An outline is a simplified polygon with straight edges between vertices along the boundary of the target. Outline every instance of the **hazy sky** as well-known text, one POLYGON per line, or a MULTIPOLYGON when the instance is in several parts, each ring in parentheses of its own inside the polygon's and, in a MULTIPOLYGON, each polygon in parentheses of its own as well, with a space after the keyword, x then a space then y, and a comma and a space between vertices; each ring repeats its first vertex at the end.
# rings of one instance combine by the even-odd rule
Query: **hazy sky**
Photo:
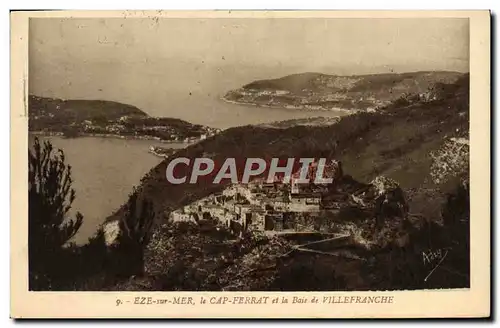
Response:
POLYGON ((158 20, 138 18, 78 19, 39 18, 30 20, 30 94, 66 98, 104 99, 128 102, 154 114, 176 111, 175 107, 187 99, 189 94, 214 99, 229 90, 256 79, 277 77, 292 73, 315 71, 333 74, 357 74, 394 71, 439 70, 468 71, 468 19, 430 19, 314 19, 234 19, 230 18, 196 19, 163 18, 158 20))

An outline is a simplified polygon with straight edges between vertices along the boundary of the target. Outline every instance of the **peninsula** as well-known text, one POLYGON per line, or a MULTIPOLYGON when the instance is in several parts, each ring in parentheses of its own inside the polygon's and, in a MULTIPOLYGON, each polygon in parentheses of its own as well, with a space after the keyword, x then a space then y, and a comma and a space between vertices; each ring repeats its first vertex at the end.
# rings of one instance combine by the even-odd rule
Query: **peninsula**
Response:
POLYGON ((222 99, 228 102, 265 107, 305 110, 328 110, 353 112, 364 111, 373 111, 398 101, 402 105, 412 102, 430 101, 442 98, 443 87, 448 84, 455 83, 463 74, 458 72, 438 71, 429 72, 425 71, 416 72, 342 76, 317 73, 303 73, 290 75, 275 79, 260 80, 249 83, 240 88, 227 92, 222 99))
POLYGON ((29 98, 29 131, 36 134, 57 135, 68 137, 93 136, 144 139, 148 139, 166 142, 181 142, 190 143, 205 139, 220 132, 220 130, 201 125, 193 124, 180 119, 163 117, 152 117, 136 107, 116 102, 96 100, 68 100, 40 97, 32 95, 29 98))

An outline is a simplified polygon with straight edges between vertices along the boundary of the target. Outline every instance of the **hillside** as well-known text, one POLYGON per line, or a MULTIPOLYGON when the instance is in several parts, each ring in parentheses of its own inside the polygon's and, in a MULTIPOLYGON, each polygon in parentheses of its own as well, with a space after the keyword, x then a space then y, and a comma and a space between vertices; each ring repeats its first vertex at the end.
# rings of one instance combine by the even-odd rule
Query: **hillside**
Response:
MULTIPOLYGON (((464 186, 461 174, 467 171, 468 153, 459 154, 464 161, 460 170, 454 171, 454 165, 442 165, 452 179, 444 183, 433 178, 436 169, 433 154, 446 150, 454 159, 455 149, 445 147, 449 138, 468 138, 469 113, 468 74, 454 83, 443 86, 441 98, 431 101, 407 103, 397 102, 385 107, 376 113, 360 113, 344 117, 337 124, 313 127, 305 125, 279 128, 260 126, 248 126, 229 129, 219 135, 181 150, 160 164, 144 177, 138 190, 139 196, 152 201, 158 221, 144 255, 143 274, 96 289, 115 290, 295 290, 379 290, 441 288, 461 288, 469 286, 469 239, 468 182, 464 186), (288 240, 278 237, 270 238, 251 233, 237 239, 216 222, 169 222, 165 216, 171 211, 205 197, 225 187, 209 183, 170 185, 165 178, 166 165, 173 157, 208 157, 221 161, 228 157, 331 157, 341 160, 344 173, 335 190, 327 195, 345 202, 338 211, 323 212, 319 219, 338 233, 348 233, 355 243, 345 250, 346 254, 359 256, 361 261, 342 256, 330 256, 290 253, 294 249, 288 240), (407 217, 385 216, 379 224, 379 214, 354 206, 344 196, 368 185, 375 186, 382 176, 390 177, 398 183, 409 212, 407 217), (446 259, 427 281, 428 274, 436 264, 422 262, 422 253, 437 249, 446 249, 446 259)), ((120 210, 107 220, 120 219, 124 210, 120 210)))
MULTIPOLYGON (((446 288, 466 288, 470 286, 468 148, 469 102, 469 76, 465 75, 454 83, 442 85, 440 98, 429 101, 396 101, 374 113, 360 113, 343 117, 339 122, 331 125, 253 126, 233 128, 177 152, 154 168, 145 176, 127 203, 109 218, 101 231, 84 246, 65 249, 64 268, 53 273, 61 280, 52 288, 61 290, 224 291, 255 291, 400 290, 446 288), (184 205, 201 210, 194 202, 202 199, 225 187, 203 179, 205 183, 172 185, 167 183, 165 173, 167 163, 176 157, 210 157, 220 162, 229 157, 330 157, 342 161, 342 169, 336 180, 323 191, 321 209, 312 217, 308 211, 296 217, 310 231, 338 235, 320 242, 337 253, 305 252, 296 246, 305 235, 299 233, 292 238, 272 233, 285 231, 264 228, 270 235, 258 230, 234 231, 234 226, 223 224, 220 217, 198 216, 191 221, 169 220, 167 216, 184 205), (442 252, 440 256, 423 261, 421 257, 442 252), (343 238, 344 245, 323 243, 338 241, 339 235, 343 238)), ((184 165, 176 174, 189 173, 184 165)))
POLYGON ((289 128, 295 126, 326 126, 338 123, 342 119, 339 117, 327 117, 317 116, 319 117, 300 118, 296 119, 292 119, 281 121, 272 122, 260 124, 259 126, 263 127, 283 129, 289 128))
POLYGON ((227 101, 262 106, 309 110, 372 110, 386 105, 400 98, 411 96, 426 100, 430 100, 440 97, 442 85, 456 82, 463 74, 455 72, 411 72, 398 74, 397 73, 347 76, 340 76, 317 73, 305 73, 291 75, 276 79, 255 81, 246 85, 239 89, 230 91, 222 98, 227 101))
MULTIPOLYGON (((263 126, 247 126, 228 129, 218 135, 181 150, 172 157, 209 157, 222 162, 228 157, 244 158, 249 157, 267 158, 272 157, 331 157, 342 161, 345 173, 353 176, 356 180, 367 182, 379 175, 385 175, 398 181, 405 190, 418 190, 417 194, 436 187, 430 180, 429 172, 431 163, 430 153, 441 146, 445 137, 467 135, 469 121, 468 116, 468 74, 455 83, 447 85, 443 88, 442 98, 431 102, 419 102, 402 106, 394 105, 385 107, 381 113, 361 113, 344 117, 337 124, 321 126, 300 125, 282 129, 271 128, 263 126)), ((141 193, 153 200, 156 210, 162 214, 166 211, 177 208, 207 195, 222 187, 218 185, 193 185, 189 184, 173 185, 168 184, 165 178, 165 170, 169 159, 161 163, 150 171, 141 181, 141 193)), ((417 205, 426 211, 433 207, 425 202, 417 205)))
POLYGON ((192 141, 200 139, 202 135, 208 136, 217 132, 215 129, 187 122, 180 119, 151 117, 141 110, 133 106, 116 102, 96 100, 67 100, 39 97, 31 95, 29 99, 29 131, 50 134, 58 134, 69 137, 75 137, 88 135, 95 136, 111 136, 153 139, 167 141, 192 141))

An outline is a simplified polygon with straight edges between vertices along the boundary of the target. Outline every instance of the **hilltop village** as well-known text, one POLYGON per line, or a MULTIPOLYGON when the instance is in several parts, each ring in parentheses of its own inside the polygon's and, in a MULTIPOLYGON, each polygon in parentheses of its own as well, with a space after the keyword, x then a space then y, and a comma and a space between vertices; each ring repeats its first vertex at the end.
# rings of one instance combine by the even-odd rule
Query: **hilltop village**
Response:
MULTIPOLYGON (((325 202, 322 196, 335 188, 335 183, 343 175, 340 161, 331 160, 325 167, 323 175, 325 179, 331 178, 333 182, 330 184, 298 183, 299 177, 299 171, 295 172, 288 183, 280 180, 270 183, 265 179, 257 178, 246 184, 232 184, 221 192, 212 194, 206 197, 174 211, 170 213, 170 218, 173 222, 184 221, 192 221, 197 222, 201 220, 215 219, 229 228, 233 233, 240 234, 247 230, 270 233, 300 231, 305 232, 315 230, 314 225, 306 222, 308 218, 319 216, 320 212, 324 210, 332 209, 332 205, 325 202)), ((308 178, 314 177, 317 167, 313 164, 309 169, 308 178)))

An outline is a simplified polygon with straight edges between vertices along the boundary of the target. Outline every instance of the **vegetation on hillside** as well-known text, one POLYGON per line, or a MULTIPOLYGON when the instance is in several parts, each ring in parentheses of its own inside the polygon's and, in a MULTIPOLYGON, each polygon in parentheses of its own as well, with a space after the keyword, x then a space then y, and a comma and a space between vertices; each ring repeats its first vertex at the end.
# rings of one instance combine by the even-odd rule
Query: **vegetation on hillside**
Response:
POLYGON ((31 290, 50 289, 57 280, 59 267, 63 265, 60 256, 64 251, 64 247, 77 232, 83 222, 83 216, 78 212, 74 220, 67 218, 67 214, 75 197, 75 192, 72 188, 71 167, 66 165, 63 151, 55 152, 50 142, 40 143, 36 137, 32 150, 28 152, 29 162, 28 178, 29 216, 29 284, 31 290))
MULTIPOLYGON (((347 180, 346 188, 358 181, 369 181, 382 175, 397 181, 403 190, 409 209, 407 217, 395 217, 378 224, 368 212, 365 217, 348 206, 337 218, 337 227, 358 236, 360 246, 371 244, 367 262, 354 264, 348 261, 335 262, 336 289, 405 289, 443 287, 465 287, 469 285, 468 247, 469 241, 468 206, 457 206, 458 202, 468 205, 468 189, 463 189, 467 181, 468 165, 460 165, 446 172, 450 176, 465 176, 460 182, 442 183, 433 179, 434 169, 442 166, 436 157, 449 138, 468 137, 468 75, 464 75, 456 83, 440 86, 440 97, 430 102, 417 102, 385 106, 380 113, 361 113, 345 117, 336 124, 320 127, 296 126, 285 129, 279 129, 251 126, 229 129, 219 136, 179 151, 175 156, 189 157, 210 156, 216 160, 232 157, 332 157, 342 161, 347 180), (439 252, 447 258, 441 269, 427 276, 437 262, 421 260, 431 252, 439 252), (444 220, 445 217, 462 217, 462 220, 444 220)), ((169 185, 163 175, 169 159, 152 170, 142 181, 142 192, 152 200, 159 219, 171 210, 190 203, 221 189, 221 185, 169 185)), ((206 242, 197 241, 198 228, 193 227, 192 233, 185 236, 193 246, 188 250, 175 247, 159 248, 154 252, 148 250, 149 262, 168 261, 178 252, 186 255, 181 266, 200 275, 200 253, 196 253, 206 242)), ((311 274, 317 268, 292 260, 285 260, 282 267, 252 271, 251 276, 260 275, 272 285, 277 277, 282 277, 288 266, 298 266, 297 270, 311 274)), ((168 225, 155 231, 155 238, 165 242, 181 228, 168 225)), ((157 288, 142 278, 141 282, 124 284, 132 288, 157 288)), ((311 288, 325 288, 327 282, 316 281, 316 287, 309 282, 303 283, 311 288)), ((258 262, 273 254, 258 253, 258 262)), ((318 258, 314 263, 326 263, 333 259, 318 258)), ((243 280, 244 286, 255 286, 247 280, 243 280)), ((221 270, 228 265, 222 260, 221 270)), ((152 280, 162 279, 153 274, 152 280)), ((291 286, 281 282, 278 286, 291 286)), ((195 285, 194 289, 207 287, 195 285)))
MULTIPOLYGON (((338 123, 327 126, 312 127, 308 126, 295 126, 285 129, 277 129, 251 125, 228 129, 214 138, 208 139, 181 150, 151 170, 141 181, 141 190, 153 203, 156 211, 161 217, 167 211, 183 206, 223 188, 219 185, 209 184, 186 184, 170 185, 164 176, 168 162, 178 157, 209 157, 221 163, 228 157, 240 158, 255 157, 259 158, 320 157, 336 158, 342 162, 345 173, 360 181, 370 181, 380 174, 396 180, 406 192, 410 193, 410 202, 414 199, 418 200, 420 193, 436 189, 437 185, 432 180, 430 174, 433 152, 441 147, 445 138, 467 133, 469 127, 468 98, 468 75, 464 77, 448 88, 452 91, 445 93, 444 98, 428 103, 418 103, 403 107, 386 107, 383 113, 361 113, 343 117, 338 123)), ((423 204, 415 204, 418 213, 421 206, 428 207, 428 201, 435 198, 426 196, 423 204)), ((180 166, 178 174, 190 174, 190 167, 180 166)))
POLYGON ((143 257, 144 249, 148 243, 154 216, 150 202, 145 199, 138 200, 135 190, 129 197, 126 214, 121 222, 120 226, 124 232, 119 234, 119 243, 114 247, 107 247, 104 230, 100 229, 84 246, 78 246, 71 241, 83 223, 83 216, 78 212, 75 219, 68 218, 68 213, 76 196, 72 186, 71 167, 66 164, 63 150, 55 151, 49 140, 42 143, 36 137, 32 149, 28 149, 29 161, 29 183, 28 187, 29 201, 28 241, 29 245, 29 290, 100 290, 132 275, 144 273, 144 262, 143 257))
MULTIPOLYGON (((297 126, 281 129, 251 126, 228 129, 221 134, 181 150, 151 170, 121 209, 108 218, 108 222, 118 222, 120 236, 116 245, 106 247, 106 231, 100 231, 85 247, 66 247, 65 262, 69 267, 64 273, 57 288, 85 290, 370 290, 469 287, 469 208, 468 151, 463 147, 459 153, 449 149, 448 140, 468 137, 468 75, 464 75, 454 83, 441 85, 439 97, 431 101, 398 101, 383 107, 379 113, 361 113, 345 117, 335 124, 317 127, 297 126), (291 245, 287 240, 249 233, 239 238, 217 222, 207 218, 195 223, 175 223, 165 220, 169 212, 222 189, 224 185, 204 184, 169 184, 165 177, 166 164, 175 157, 210 157, 219 162, 229 157, 241 158, 252 157, 327 157, 341 160, 345 175, 332 192, 332 197, 342 198, 343 206, 336 213, 325 214, 317 224, 330 231, 347 232, 354 236, 355 245, 345 252, 362 259, 298 254, 291 255, 291 245), (357 195, 359 205, 349 199, 359 189, 376 188, 378 184, 391 185, 390 191, 384 194, 365 192, 357 195), (70 283, 68 277, 77 277, 70 283)), ((189 173, 190 167, 183 167, 178 174, 189 173)))

